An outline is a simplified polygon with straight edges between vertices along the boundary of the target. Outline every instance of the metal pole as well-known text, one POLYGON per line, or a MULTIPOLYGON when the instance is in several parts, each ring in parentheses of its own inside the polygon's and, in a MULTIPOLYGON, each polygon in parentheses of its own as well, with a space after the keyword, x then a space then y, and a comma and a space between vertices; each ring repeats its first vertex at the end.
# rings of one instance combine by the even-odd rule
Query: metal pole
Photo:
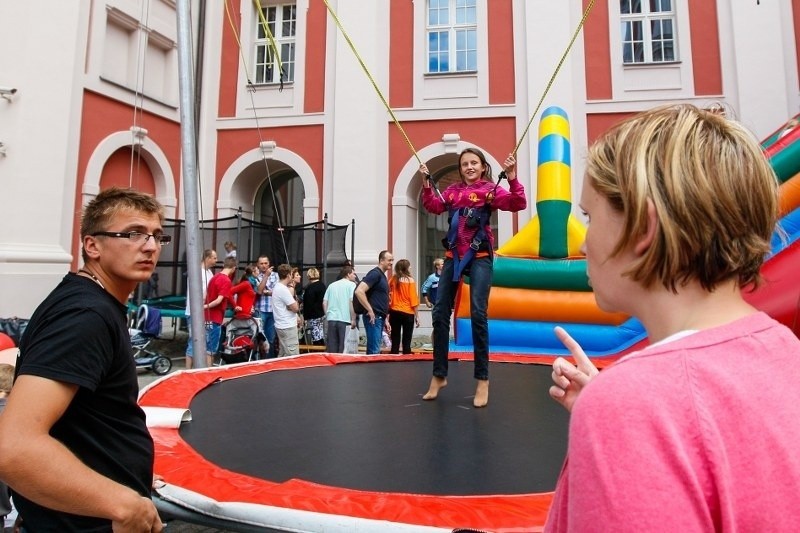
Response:
POLYGON ((190 0, 177 0, 177 40, 181 130, 182 159, 184 198, 187 240, 186 244, 188 277, 187 292, 190 298, 190 309, 193 353, 195 354, 193 366, 197 368, 207 367, 205 355, 206 351, 205 316, 203 308, 202 274, 201 269, 202 245, 199 241, 198 187, 194 87, 192 76, 192 62, 190 0))
POLYGON ((240 244, 241 238, 242 216, 242 208, 240 205, 237 211, 237 215, 236 240, 235 239, 237 254, 237 261, 241 263, 243 259, 239 254, 242 252, 240 244))
POLYGON ((321 279, 327 281, 327 261, 328 251, 327 247, 328 227, 328 215, 329 214, 325 213, 323 219, 323 239, 322 252, 323 256, 322 265, 322 269, 323 271, 321 279))
POLYGON ((354 217, 351 221, 351 228, 352 226, 351 235, 351 264, 355 272, 355 261, 354 257, 355 251, 354 253, 355 245, 355 221, 354 217))

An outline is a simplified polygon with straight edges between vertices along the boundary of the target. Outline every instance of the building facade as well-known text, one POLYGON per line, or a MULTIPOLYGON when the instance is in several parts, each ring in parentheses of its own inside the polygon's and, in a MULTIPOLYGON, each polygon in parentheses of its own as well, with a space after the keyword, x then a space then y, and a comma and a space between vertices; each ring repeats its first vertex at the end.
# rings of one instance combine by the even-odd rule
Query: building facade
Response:
MULTIPOLYGON (((440 188, 457 178, 457 154, 467 146, 484 150, 496 175, 504 158, 518 146, 519 175, 529 194, 529 209, 516 214, 500 213, 495 222, 499 244, 510 238, 535 215, 537 143, 535 110, 557 105, 570 115, 573 194, 579 196, 586 146, 609 126, 629 114, 669 102, 725 105, 761 139, 800 111, 797 49, 800 0, 594 0, 276 0, 191 1, 200 219, 220 218, 238 213, 260 222, 289 226, 328 218, 334 224, 356 223, 354 263, 361 273, 376 263, 379 250, 390 249, 396 258, 409 258, 418 280, 427 275, 446 221, 421 209, 419 163, 426 162, 440 188), (570 49, 569 43, 586 12, 585 24, 570 49), (279 51, 284 76, 282 83, 275 50, 279 51)), ((184 192, 181 159, 176 0, 80 0, 49 5, 46 13, 30 2, 0 2, 0 316, 27 316, 67 271, 79 267, 79 212, 97 192, 112 185, 131 186, 156 195, 172 218, 184 218, 184 192)))

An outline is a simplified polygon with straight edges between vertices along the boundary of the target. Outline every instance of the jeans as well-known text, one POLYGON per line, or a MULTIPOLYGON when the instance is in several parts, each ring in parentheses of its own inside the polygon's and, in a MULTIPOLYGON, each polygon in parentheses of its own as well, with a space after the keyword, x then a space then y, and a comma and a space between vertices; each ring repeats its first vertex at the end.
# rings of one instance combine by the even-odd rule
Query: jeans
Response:
MULTIPOLYGON (((489 347, 488 320, 487 312, 489 293, 491 289, 493 273, 492 257, 473 258, 469 267, 470 287, 470 305, 474 354, 474 378, 480 380, 488 380, 489 347)), ((450 320, 453 310, 459 281, 452 281, 453 271, 453 259, 447 258, 444 263, 438 289, 437 301, 432 311, 434 360, 433 375, 442 378, 447 377, 448 369, 450 320)))
MULTIPOLYGON (((206 356, 212 356, 218 352, 219 348, 221 333, 221 325, 217 325, 215 334, 209 327, 206 327, 206 331, 205 335, 206 341, 206 356)), ((188 343, 185 354, 188 357, 193 358, 193 348, 192 335, 191 318, 187 316, 188 343)))
POLYGON ((277 356, 276 349, 276 334, 274 324, 274 316, 272 312, 262 312, 261 314, 262 326, 263 332, 269 344, 269 348, 267 358, 274 358, 277 356))
POLYGON ((381 349, 382 341, 382 333, 384 326, 385 316, 381 315, 376 315, 374 324, 370 324, 369 317, 368 315, 364 315, 364 324, 366 335, 367 345, 366 354, 379 354, 381 349))

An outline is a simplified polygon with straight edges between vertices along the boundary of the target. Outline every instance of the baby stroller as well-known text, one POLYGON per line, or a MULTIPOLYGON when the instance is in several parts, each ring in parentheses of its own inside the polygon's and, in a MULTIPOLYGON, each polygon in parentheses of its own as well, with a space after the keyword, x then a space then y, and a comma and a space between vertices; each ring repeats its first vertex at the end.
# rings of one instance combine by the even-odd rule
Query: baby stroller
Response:
POLYGON ((230 364, 258 360, 259 356, 259 347, 266 339, 260 328, 258 321, 252 317, 241 319, 232 319, 227 323, 225 336, 223 340, 221 352, 219 352, 220 364, 230 364))
POLYGON ((137 368, 146 368, 158 375, 165 375, 172 369, 172 362, 168 357, 148 349, 151 342, 161 334, 161 315, 158 309, 143 304, 138 307, 134 323, 136 327, 129 329, 133 354, 137 368))

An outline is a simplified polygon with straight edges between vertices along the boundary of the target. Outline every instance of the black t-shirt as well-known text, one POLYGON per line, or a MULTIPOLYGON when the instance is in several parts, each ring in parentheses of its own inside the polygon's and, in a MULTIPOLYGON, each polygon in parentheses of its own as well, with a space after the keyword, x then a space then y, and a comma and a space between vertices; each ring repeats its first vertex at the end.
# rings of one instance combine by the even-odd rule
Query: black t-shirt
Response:
POLYGON ((380 268, 376 267, 367 273, 361 281, 367 284, 369 288, 368 296, 368 300, 373 310, 376 315, 387 315, 389 311, 389 288, 388 281, 384 272, 380 268))
MULTIPOLYGON (((129 333, 126 326, 126 308, 92 280, 69 273, 35 311, 21 340, 16 374, 32 375, 78 386, 77 393, 63 415, 49 432, 89 467, 101 474, 133 489, 143 496, 149 496, 152 479, 154 451, 152 440, 146 426, 144 413, 137 403, 138 389, 137 371, 131 350, 129 333)), ((14 492, 15 504, 30 531, 111 531, 110 520, 79 516, 47 509, 14 492)), ((41 468, 48 468, 47 458, 41 458, 41 468)))
POLYGON ((305 289, 303 299, 303 317, 308 320, 320 318, 324 317, 323 300, 326 289, 326 285, 321 281, 315 281, 315 282, 308 284, 305 289))

